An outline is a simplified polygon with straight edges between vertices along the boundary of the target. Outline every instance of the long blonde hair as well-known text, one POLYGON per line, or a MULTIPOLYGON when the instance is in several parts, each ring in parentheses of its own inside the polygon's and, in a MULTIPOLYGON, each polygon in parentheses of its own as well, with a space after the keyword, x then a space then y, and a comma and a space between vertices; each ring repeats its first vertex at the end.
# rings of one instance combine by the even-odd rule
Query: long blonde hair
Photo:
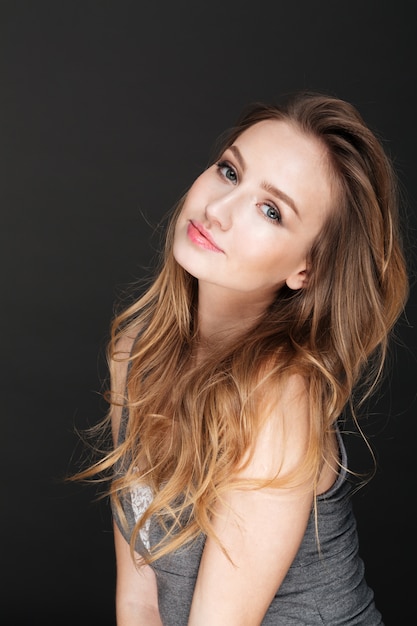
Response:
MULTIPOLYGON (((309 285, 296 292, 283 287, 261 319, 232 345, 217 346, 204 361, 191 365, 191 356, 199 336, 196 320, 197 281, 175 262, 172 252, 174 227, 184 199, 179 202, 168 227, 164 254, 155 280, 138 300, 115 317, 112 323, 108 352, 110 375, 117 365, 120 338, 137 335, 130 356, 124 398, 107 393, 110 406, 122 403, 125 407, 124 435, 117 446, 85 473, 90 476, 112 469, 109 491, 122 520, 121 498, 140 481, 147 482, 155 496, 145 516, 137 524, 132 537, 132 548, 141 525, 154 513, 167 529, 165 541, 149 556, 150 561, 181 546, 201 532, 213 536, 211 523, 215 502, 229 485, 255 440, 259 425, 257 390, 277 393, 289 372, 301 372, 308 384, 311 426, 308 452, 298 474, 317 480, 335 423, 361 382, 365 393, 371 393, 382 373, 390 332, 403 309, 409 289, 399 227, 396 176, 381 143, 352 105, 331 96, 301 92, 280 105, 255 104, 248 108, 222 141, 221 151, 230 146, 245 129, 262 120, 275 119, 289 122, 308 135, 319 139, 326 148, 330 169, 338 187, 337 202, 309 254, 309 285)), ((277 476, 275 486, 284 486, 290 478, 277 476)))

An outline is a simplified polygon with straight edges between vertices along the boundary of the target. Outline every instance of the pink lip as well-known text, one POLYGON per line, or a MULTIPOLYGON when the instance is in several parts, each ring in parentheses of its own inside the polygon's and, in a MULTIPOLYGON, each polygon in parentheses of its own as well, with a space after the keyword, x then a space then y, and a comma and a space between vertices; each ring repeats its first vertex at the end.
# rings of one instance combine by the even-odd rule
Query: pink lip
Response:
POLYGON ((217 246, 211 236, 208 232, 200 223, 194 222, 190 220, 187 229, 187 235, 192 242, 205 249, 217 252, 223 252, 223 250, 217 246))

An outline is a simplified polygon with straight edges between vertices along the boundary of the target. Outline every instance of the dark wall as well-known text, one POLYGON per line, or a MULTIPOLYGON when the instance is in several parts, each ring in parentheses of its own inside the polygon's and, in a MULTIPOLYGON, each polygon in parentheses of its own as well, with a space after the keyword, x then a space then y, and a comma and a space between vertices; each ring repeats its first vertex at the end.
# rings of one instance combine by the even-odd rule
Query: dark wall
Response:
MULTIPOLYGON (((110 517, 107 503, 94 504, 95 489, 64 484, 61 477, 74 468, 83 452, 74 430, 97 422, 106 409, 99 393, 104 370, 103 352, 114 302, 133 282, 147 275, 159 243, 152 230, 204 166, 216 136, 234 121, 242 106, 255 99, 273 99, 282 93, 300 88, 323 90, 352 101, 384 141, 397 166, 409 216, 408 230, 414 255, 417 183, 415 174, 416 18, 413 1, 289 2, 162 2, 79 0, 0 1, 0 136, 2 295, 3 438, 2 569, 8 580, 1 611, 16 626, 40 622, 113 625, 114 567, 110 517)), ((354 498, 368 578, 388 626, 407 624, 414 592, 409 575, 414 538, 414 518, 410 511, 415 480, 416 404, 416 295, 413 289, 405 318, 399 327, 392 374, 372 406, 368 424, 379 465, 377 476, 354 498)), ((363 453, 352 444, 355 464, 363 453)))

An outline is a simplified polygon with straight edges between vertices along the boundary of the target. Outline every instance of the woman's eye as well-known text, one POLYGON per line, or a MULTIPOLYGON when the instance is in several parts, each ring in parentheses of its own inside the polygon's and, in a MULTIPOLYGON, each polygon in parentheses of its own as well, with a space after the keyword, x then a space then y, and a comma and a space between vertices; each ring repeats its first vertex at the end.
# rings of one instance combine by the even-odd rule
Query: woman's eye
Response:
POLYGON ((228 180, 229 180, 234 183, 238 182, 237 181, 237 176, 235 170, 228 164, 224 162, 219 162, 217 166, 222 176, 228 180))
POLYGON ((281 222, 281 215, 277 208, 271 205, 266 203, 262 203, 260 206, 262 211, 267 218, 273 221, 280 222, 281 222))

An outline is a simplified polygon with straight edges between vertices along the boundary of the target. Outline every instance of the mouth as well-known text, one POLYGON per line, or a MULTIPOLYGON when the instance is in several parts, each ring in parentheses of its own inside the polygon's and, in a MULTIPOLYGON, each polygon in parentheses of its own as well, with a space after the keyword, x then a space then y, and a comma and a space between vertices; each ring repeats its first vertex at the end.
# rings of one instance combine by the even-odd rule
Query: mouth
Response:
POLYGON ((190 240, 197 245, 205 249, 220 253, 224 252, 215 242, 208 231, 200 224, 191 220, 190 221, 187 228, 187 234, 190 240))

